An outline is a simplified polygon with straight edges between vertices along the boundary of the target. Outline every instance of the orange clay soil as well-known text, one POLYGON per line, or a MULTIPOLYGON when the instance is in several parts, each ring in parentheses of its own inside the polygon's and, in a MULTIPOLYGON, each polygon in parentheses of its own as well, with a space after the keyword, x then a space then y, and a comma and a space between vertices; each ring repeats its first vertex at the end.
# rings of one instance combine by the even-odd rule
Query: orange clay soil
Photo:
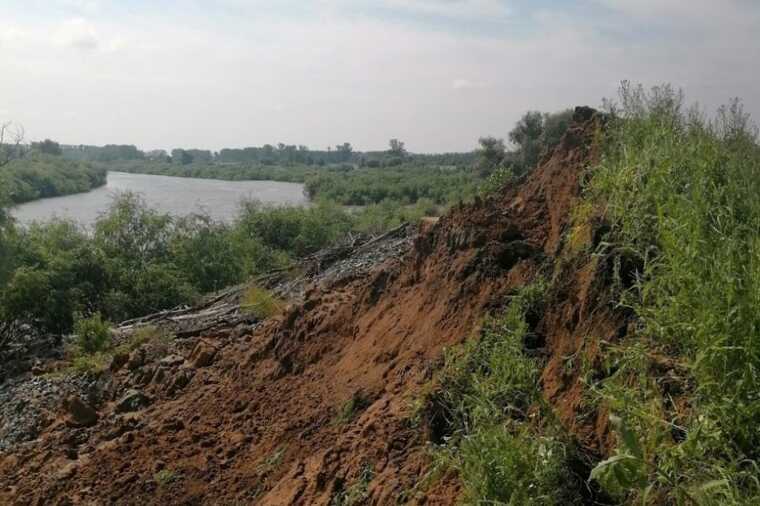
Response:
MULTIPOLYGON (((148 407, 129 414, 116 414, 115 403, 101 405, 99 424, 83 430, 55 422, 36 441, 0 457, 0 504, 219 504, 312 505, 329 504, 334 496, 369 476, 367 503, 385 505, 410 500, 414 503, 454 504, 460 490, 455 476, 448 476, 413 498, 409 494, 427 472, 429 427, 411 422, 412 407, 441 365, 442 350, 477 335, 483 316, 503 304, 507 294, 534 279, 542 265, 555 280, 545 314, 532 324, 539 338, 531 346, 547 356, 542 378, 544 391, 565 426, 589 452, 604 454, 609 441, 604 413, 583 413, 582 386, 576 369, 567 368, 567 357, 583 354, 588 361, 597 360, 600 340, 616 340, 626 329, 625 316, 614 312, 606 297, 609 284, 606 261, 562 254, 571 212, 579 197, 581 176, 595 157, 594 138, 601 119, 589 108, 577 108, 573 126, 555 151, 526 179, 490 198, 459 206, 437 221, 426 221, 404 258, 379 264, 368 277, 308 288, 304 300, 240 337, 209 336, 197 344, 194 360, 205 351, 215 352, 213 361, 197 360, 190 383, 170 390, 151 380, 141 390, 153 399, 148 407)), ((121 372, 110 379, 117 384, 126 376, 121 372)))

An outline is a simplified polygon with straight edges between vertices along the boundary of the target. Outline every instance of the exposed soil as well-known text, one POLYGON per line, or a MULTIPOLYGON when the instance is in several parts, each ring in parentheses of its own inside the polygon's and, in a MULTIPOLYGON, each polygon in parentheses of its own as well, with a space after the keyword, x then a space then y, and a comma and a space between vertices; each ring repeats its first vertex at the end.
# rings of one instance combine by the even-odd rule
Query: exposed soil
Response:
POLYGON ((62 411, 32 441, 0 450, 0 504, 207 504, 324 505, 355 487, 366 487, 368 504, 455 504, 458 494, 457 477, 447 476, 427 490, 415 489, 428 471, 428 426, 412 423, 413 406, 440 366, 443 349, 477 335, 484 315, 503 304, 507 295, 545 271, 556 280, 545 314, 532 324, 539 338, 530 348, 547 358, 543 378, 544 393, 567 428, 589 452, 604 453, 609 438, 604 413, 585 413, 578 361, 568 364, 573 357, 596 361, 601 340, 613 341, 625 333, 626 319, 608 303, 609 270, 604 260, 566 254, 564 241, 584 170, 594 159, 593 137, 601 122, 591 109, 577 108, 574 125, 557 148, 530 176, 492 197, 457 207, 438 221, 428 220, 413 234, 394 238, 393 254, 376 256, 360 270, 332 269, 337 274, 312 277, 285 311, 260 323, 235 321, 234 328, 214 328, 180 340, 169 350, 140 349, 107 378, 95 423, 78 424, 62 411))

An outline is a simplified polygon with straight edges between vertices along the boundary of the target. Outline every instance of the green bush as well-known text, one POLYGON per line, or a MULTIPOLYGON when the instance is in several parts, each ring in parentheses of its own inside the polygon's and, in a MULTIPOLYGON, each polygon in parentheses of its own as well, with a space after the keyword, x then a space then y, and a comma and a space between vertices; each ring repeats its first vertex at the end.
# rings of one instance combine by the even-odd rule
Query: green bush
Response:
MULTIPOLYGON (((637 311, 641 329, 626 345, 629 349, 642 348, 644 353, 629 353, 624 349, 607 379, 598 387, 602 398, 627 425, 629 434, 641 441, 646 487, 624 485, 641 481, 624 473, 621 465, 604 464, 622 475, 617 488, 628 489, 628 497, 663 495, 676 504, 749 504, 760 499, 760 483, 753 476, 760 453, 760 310, 760 149, 757 144, 757 132, 737 100, 720 110, 711 122, 695 109, 685 110, 683 94, 665 85, 648 91, 625 83, 621 91, 621 106, 611 108, 612 120, 600 165, 593 171, 587 199, 602 204, 613 230, 602 246, 627 250, 641 265, 631 289, 623 293, 623 304, 637 311), (690 407, 676 422, 649 367, 634 365, 653 353, 670 356, 675 363, 683 363, 680 387, 690 407), (682 435, 674 440, 672 431, 682 435)), ((632 453, 621 445, 618 456, 632 453)), ((609 474, 602 482, 614 489, 609 474)))
POLYGON ((5 165, 0 173, 0 185, 12 203, 17 204, 37 199, 89 191, 106 183, 106 169, 97 168, 85 162, 76 162, 65 160, 61 157, 38 154, 33 154, 20 159, 16 159, 5 165))
POLYGON ((488 320, 479 339, 474 339, 447 354, 437 390, 430 396, 427 409, 430 417, 445 421, 446 428, 442 430, 442 443, 434 452, 434 459, 442 468, 456 470, 463 487, 463 502, 467 504, 552 505, 580 503, 580 480, 571 474, 568 463, 573 454, 570 446, 553 434, 551 414, 540 403, 539 372, 537 360, 523 354, 524 340, 530 331, 525 316, 534 311, 541 311, 545 286, 540 281, 522 289, 515 295, 502 315, 488 320), (532 424, 531 411, 544 416, 542 427, 532 424))
POLYGON ((284 302, 278 299, 267 290, 263 288, 255 286, 250 286, 243 294, 240 305, 242 310, 260 319, 269 318, 281 310, 284 306, 284 302))
POLYGON ((111 347, 111 341, 110 324, 101 317, 100 313, 96 313, 88 318, 77 317, 74 326, 74 331, 76 335, 76 342, 80 350, 86 354, 92 354, 102 352, 111 347))

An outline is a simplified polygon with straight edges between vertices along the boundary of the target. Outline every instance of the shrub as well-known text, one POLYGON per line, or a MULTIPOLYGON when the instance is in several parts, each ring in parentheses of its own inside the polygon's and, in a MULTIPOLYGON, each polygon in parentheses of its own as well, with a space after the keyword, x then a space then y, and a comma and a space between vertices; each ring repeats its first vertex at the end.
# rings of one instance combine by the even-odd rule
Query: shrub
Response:
POLYGON ((163 345, 168 345, 176 336, 164 328, 153 325, 146 325, 135 329, 126 341, 118 347, 118 351, 129 353, 147 343, 159 343, 163 345))
POLYGON ((77 317, 74 326, 74 331, 77 337, 76 341, 78 346, 83 353, 92 354, 104 351, 111 346, 111 341, 110 324, 101 317, 100 313, 96 313, 88 318, 77 317))
POLYGON ((370 400, 366 398, 362 392, 358 391, 347 401, 342 405, 334 420, 335 424, 342 425, 349 423, 360 413, 370 405, 370 400))
POLYGON ((97 375, 107 370, 111 362, 112 357, 109 353, 95 352, 97 353, 87 354, 78 353, 72 358, 70 371, 80 374, 92 374, 97 375))
POLYGON ((337 492, 332 498, 330 506, 355 506, 361 504, 365 504, 368 498, 368 492, 369 486, 374 476, 374 472, 372 466, 366 464, 362 466, 360 474, 355 481, 348 486, 337 492))
POLYGON ((180 478, 173 470, 168 469, 164 469, 154 474, 154 480, 159 487, 164 487, 174 482, 180 478))
POLYGON ((438 388, 428 401, 428 421, 439 434, 432 434, 439 444, 433 455, 439 466, 456 470, 463 486, 463 499, 466 504, 528 504, 535 505, 572 504, 581 500, 581 483, 569 470, 568 462, 573 455, 570 445, 553 435, 551 413, 541 409, 537 360, 523 354, 524 341, 530 330, 525 318, 529 313, 541 310, 545 288, 541 281, 522 289, 515 295, 502 315, 488 320, 479 339, 469 341, 462 347, 447 353, 438 388), (545 417, 543 427, 534 426, 529 415, 532 411, 545 417))
POLYGON ((279 312, 284 306, 284 302, 276 298, 267 290, 254 285, 249 287, 244 293, 241 302, 241 309, 246 312, 260 319, 265 319, 279 312))
POLYGON ((636 310, 640 331, 623 344, 621 354, 598 389, 602 399, 627 427, 613 461, 604 463, 594 475, 608 488, 630 499, 648 495, 665 497, 664 501, 679 504, 751 504, 760 499, 760 484, 754 476, 760 445, 760 373, 760 239, 760 149, 756 143, 757 133, 737 100, 720 110, 714 121, 708 121, 695 109, 685 110, 683 94, 666 85, 649 90, 623 83, 620 107, 611 107, 612 120, 600 165, 592 172, 587 198, 602 205, 613 231, 601 246, 627 250, 643 260, 633 288, 623 293, 621 303, 636 310), (643 358, 657 354, 670 357, 682 370, 678 388, 689 410, 673 413, 672 401, 663 395, 661 386, 643 358), (642 450, 634 467, 628 466, 633 446, 626 441, 636 438, 642 450))

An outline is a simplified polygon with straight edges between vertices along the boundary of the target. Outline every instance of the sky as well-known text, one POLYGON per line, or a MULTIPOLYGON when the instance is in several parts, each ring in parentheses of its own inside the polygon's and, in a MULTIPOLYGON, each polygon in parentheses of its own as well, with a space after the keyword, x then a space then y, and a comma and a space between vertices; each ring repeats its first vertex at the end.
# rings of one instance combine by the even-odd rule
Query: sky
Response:
POLYGON ((389 138, 400 138, 413 153, 473 150, 480 135, 504 137, 526 110, 553 111, 577 105, 599 105, 603 97, 614 98, 622 79, 647 86, 670 82, 709 112, 732 97, 741 96, 749 113, 760 119, 760 1, 754 0, 93 0, 1 0, 0 5, 0 120, 23 124, 29 141, 50 138, 66 144, 134 144, 143 149, 244 147, 269 143, 304 144, 316 150, 350 141, 359 150, 386 149, 389 138))

